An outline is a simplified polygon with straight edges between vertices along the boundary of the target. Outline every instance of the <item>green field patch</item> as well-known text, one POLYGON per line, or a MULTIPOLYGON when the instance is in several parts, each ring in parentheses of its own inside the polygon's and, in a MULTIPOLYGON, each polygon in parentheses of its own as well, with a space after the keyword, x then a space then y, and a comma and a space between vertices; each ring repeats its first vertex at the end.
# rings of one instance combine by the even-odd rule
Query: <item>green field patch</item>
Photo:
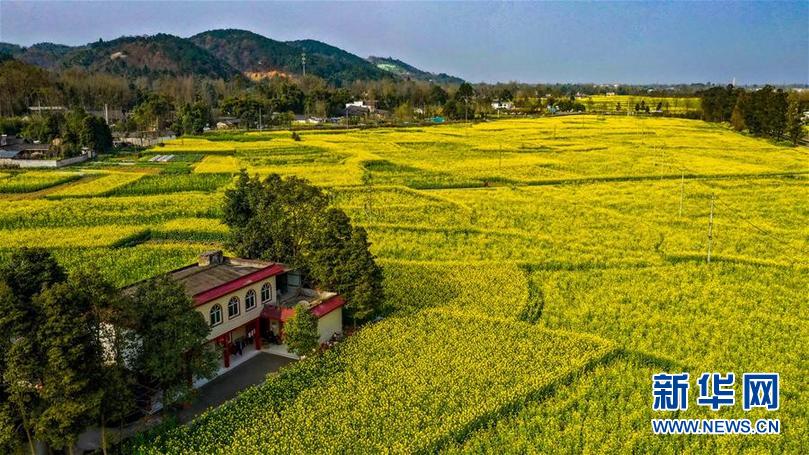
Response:
POLYGON ((149 175, 129 184, 115 189, 108 193, 109 196, 153 195, 192 191, 212 192, 232 182, 232 176, 227 174, 168 173, 170 174, 149 175))
POLYGON ((56 248, 52 251, 59 263, 71 270, 77 270, 86 269, 100 274, 117 286, 125 286, 181 267, 186 265, 195 263, 197 255, 210 248, 210 245, 190 243, 168 242, 157 243, 147 242, 128 248, 78 248, 74 247, 56 248))
POLYGON ((449 173, 444 173, 419 169, 411 166, 396 163, 386 160, 368 160, 363 163, 363 167, 371 173, 374 183, 384 185, 401 185, 416 189, 445 188, 451 188, 475 186, 483 186, 483 181, 459 178, 449 173))
POLYGON ((152 229, 150 238, 153 240, 168 241, 182 241, 212 243, 223 243, 227 238, 229 232, 227 226, 222 223, 220 219, 202 218, 181 218, 169 221, 156 228, 152 229))
POLYGON ((272 166, 295 165, 318 164, 335 164, 344 162, 346 158, 351 155, 332 152, 322 147, 308 146, 300 146, 298 147, 293 147, 273 148, 268 150, 246 151, 240 152, 238 156, 245 163, 251 166, 272 166))
POLYGON ((24 172, 16 172, 5 178, 0 179, 0 193, 29 193, 64 184, 80 179, 84 176, 79 173, 73 173, 54 171, 28 171, 24 172))
POLYGON ((54 227, 50 228, 0 230, 0 248, 7 249, 30 247, 56 248, 71 247, 111 247, 118 244, 122 239, 127 239, 142 232, 143 228, 139 226, 119 225, 103 225, 79 229, 54 227))
POLYGON ((214 218, 221 215, 221 196, 209 193, 175 193, 149 196, 123 196, 112 198, 105 197, 67 198, 56 200, 43 199, 17 200, 0 200, 0 229, 25 229, 54 227, 71 228, 77 232, 86 226, 97 226, 111 224, 147 225, 154 227, 176 218, 214 218))
POLYGON ((141 178, 146 174, 136 173, 125 173, 112 173, 99 176, 88 181, 78 182, 48 194, 46 197, 52 199, 71 197, 85 197, 100 196, 111 192, 118 188, 133 183, 141 178))

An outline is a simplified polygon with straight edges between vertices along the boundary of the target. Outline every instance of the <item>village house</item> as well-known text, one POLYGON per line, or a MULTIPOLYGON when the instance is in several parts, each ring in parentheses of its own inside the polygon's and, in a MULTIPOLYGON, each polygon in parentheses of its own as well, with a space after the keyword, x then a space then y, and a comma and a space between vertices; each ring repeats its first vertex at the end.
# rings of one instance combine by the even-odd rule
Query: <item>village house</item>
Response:
POLYGON ((184 287, 187 295, 192 298, 196 309, 201 313, 210 326, 209 342, 214 344, 222 351, 221 368, 230 368, 234 356, 246 358, 251 352, 260 351, 265 347, 277 353, 287 353, 283 340, 285 322, 294 315, 296 305, 302 303, 318 320, 319 343, 325 343, 342 332, 342 308, 346 301, 336 293, 303 288, 301 274, 280 263, 227 257, 218 249, 200 255, 197 263, 169 272, 169 276, 184 287))
POLYGON ((241 121, 240 119, 233 117, 221 117, 217 119, 215 126, 216 126, 216 129, 236 129, 240 127, 241 121))
MULTIPOLYGON (((15 136, 2 134, 0 137, 0 166, 4 166, 20 168, 56 168, 78 163, 85 161, 94 157, 95 155, 94 151, 84 148, 80 155, 68 158, 61 159, 52 152, 50 143, 45 143, 31 142, 15 136)), ((60 140, 56 139, 53 145, 58 145, 60 140)))
POLYGON ((319 117, 301 115, 297 115, 297 114, 293 116, 292 123, 297 124, 308 124, 315 125, 323 123, 327 120, 319 117))
POLYGON ((345 109, 347 110, 351 109, 359 111, 364 111, 368 113, 372 113, 376 111, 376 101, 370 101, 358 100, 345 104, 345 109))
POLYGON ((501 101, 497 100, 491 103, 491 107, 496 110, 513 110, 514 108, 514 103, 510 101, 501 101))

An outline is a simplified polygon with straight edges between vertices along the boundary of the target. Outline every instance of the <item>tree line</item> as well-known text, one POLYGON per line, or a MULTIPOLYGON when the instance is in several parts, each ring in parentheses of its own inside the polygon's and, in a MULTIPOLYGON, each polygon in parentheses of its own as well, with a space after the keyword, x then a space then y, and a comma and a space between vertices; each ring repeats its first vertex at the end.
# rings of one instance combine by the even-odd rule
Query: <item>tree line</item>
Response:
POLYGON ((729 122, 736 131, 748 131, 751 135, 778 140, 788 140, 795 146, 807 135, 803 125, 802 113, 809 109, 809 94, 790 93, 768 85, 756 90, 751 91, 729 85, 725 87, 715 87, 699 93, 702 103, 703 120, 714 122, 729 122))
POLYGON ((0 133, 5 134, 16 134, 32 142, 50 144, 50 153, 55 156, 66 157, 76 156, 82 153, 82 149, 86 148, 96 152, 108 151, 114 145, 111 131, 104 119, 87 113, 81 108, 66 113, 56 112, 34 115, 24 119, 18 118, 0 118, 0 133))

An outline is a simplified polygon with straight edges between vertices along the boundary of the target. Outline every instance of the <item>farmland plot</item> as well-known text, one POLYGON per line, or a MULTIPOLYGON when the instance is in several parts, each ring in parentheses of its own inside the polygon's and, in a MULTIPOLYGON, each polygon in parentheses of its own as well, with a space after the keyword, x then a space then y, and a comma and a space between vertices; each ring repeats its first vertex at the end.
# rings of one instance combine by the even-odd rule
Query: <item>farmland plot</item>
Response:
MULTIPOLYGON (((293 141, 289 132, 208 135, 171 141, 146 155, 175 155, 169 163, 139 163, 132 175, 121 172, 115 160, 96 163, 88 170, 104 176, 73 183, 82 171, 11 171, 0 183, 0 257, 19 246, 46 245, 71 271, 92 265, 120 286, 190 263, 201 251, 222 246, 228 234, 221 222, 221 197, 240 168, 254 174, 297 175, 322 186, 355 223, 365 228, 384 273, 386 321, 366 328, 334 351, 300 363, 185 427, 165 432, 137 447, 140 453, 359 452, 555 452, 666 451, 673 439, 678 452, 806 452, 807 404, 809 220, 809 152, 743 136, 721 126, 679 119, 623 116, 574 116, 414 128, 300 132, 301 141, 293 141), (779 372, 784 379, 782 409, 767 416, 782 419, 783 434, 769 437, 673 437, 664 440, 650 434, 650 374, 663 371, 779 372), (707 264, 709 219, 713 202, 711 264, 707 264), (72 182, 46 195, 32 192, 72 182)), ((741 417, 739 410, 712 414, 690 405, 688 417, 741 417)))

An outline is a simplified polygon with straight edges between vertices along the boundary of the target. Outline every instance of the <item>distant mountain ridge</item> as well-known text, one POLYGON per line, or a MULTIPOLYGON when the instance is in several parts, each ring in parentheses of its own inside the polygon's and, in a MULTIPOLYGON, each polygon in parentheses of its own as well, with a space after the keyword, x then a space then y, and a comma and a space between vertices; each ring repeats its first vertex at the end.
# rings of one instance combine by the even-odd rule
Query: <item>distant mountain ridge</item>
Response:
POLYGON ((378 80, 391 76, 362 58, 343 50, 315 40, 307 40, 284 42, 273 40, 258 34, 243 30, 226 29, 207 31, 193 36, 188 39, 242 72, 258 76, 262 74, 272 75, 276 74, 299 75, 303 73, 302 53, 306 53, 306 73, 316 75, 336 85, 343 85, 354 80, 378 80))
POLYGON ((251 31, 234 29, 221 29, 203 32, 187 38, 166 34, 121 37, 110 41, 100 41, 81 46, 69 46, 51 43, 39 43, 27 48, 9 43, 0 43, 0 53, 7 54, 21 61, 47 69, 55 70, 77 67, 93 72, 102 72, 131 77, 191 76, 229 80, 247 76, 253 79, 278 75, 285 76, 300 76, 303 72, 302 53, 306 56, 306 73, 318 76, 335 85, 342 86, 358 80, 407 79, 448 83, 460 83, 463 79, 422 71, 397 59, 373 57, 366 59, 329 44, 310 39, 284 42, 271 39, 251 31))
POLYGON ((390 57, 382 57, 370 56, 367 60, 384 71, 386 71, 406 79, 428 81, 443 84, 460 84, 465 81, 461 78, 449 75, 445 73, 433 73, 421 70, 400 60, 390 57))

